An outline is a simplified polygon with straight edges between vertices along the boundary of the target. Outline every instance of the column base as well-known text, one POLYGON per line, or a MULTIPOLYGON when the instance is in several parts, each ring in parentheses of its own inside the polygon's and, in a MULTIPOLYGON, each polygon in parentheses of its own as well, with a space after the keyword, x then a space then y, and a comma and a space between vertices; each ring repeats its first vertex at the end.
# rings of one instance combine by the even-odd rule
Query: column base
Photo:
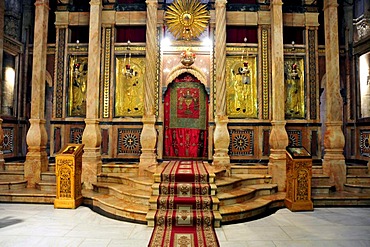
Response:
POLYGON ((334 183, 337 191, 343 191, 344 189, 344 185, 346 182, 346 167, 345 160, 343 159, 330 159, 334 157, 329 158, 325 154, 324 159, 322 165, 324 174, 329 175, 330 179, 331 182, 334 183))
POLYGON ((149 167, 157 164, 157 160, 156 149, 155 149, 157 141, 157 133, 155 127, 155 123, 156 119, 155 115, 147 115, 142 118, 143 125, 143 129, 140 138, 142 149, 141 148, 142 153, 140 157, 139 171, 139 175, 144 175, 146 174, 145 170, 149 167))
POLYGON ((142 148, 142 153, 140 157, 139 170, 139 175, 142 176, 147 174, 146 170, 150 167, 155 166, 158 164, 156 155, 154 152, 156 151, 152 149, 148 150, 143 150, 142 148))
POLYGON ((99 148, 95 149, 84 148, 84 153, 82 157, 82 173, 81 178, 84 190, 85 189, 93 189, 93 185, 92 184, 97 182, 97 175, 101 172, 102 162, 99 148))
MULTIPOLYGON (((41 172, 46 172, 48 169, 48 160, 46 151, 44 151, 40 150, 40 151, 29 151, 26 156, 26 160, 24 164, 24 176, 28 183, 27 182, 27 187, 30 188, 34 188, 36 187, 36 183, 39 183, 41 179, 41 172)), ((29 148, 29 150, 33 149, 29 148)))
POLYGON ((278 185, 278 191, 281 192, 286 191, 286 156, 284 160, 280 159, 272 159, 270 158, 268 165, 269 174, 272 176, 272 183, 274 183, 278 185))
POLYGON ((215 149, 215 153, 213 157, 213 166, 217 169, 225 169, 226 173, 225 175, 228 176, 232 175, 231 174, 231 170, 230 157, 228 156, 227 149, 215 149))

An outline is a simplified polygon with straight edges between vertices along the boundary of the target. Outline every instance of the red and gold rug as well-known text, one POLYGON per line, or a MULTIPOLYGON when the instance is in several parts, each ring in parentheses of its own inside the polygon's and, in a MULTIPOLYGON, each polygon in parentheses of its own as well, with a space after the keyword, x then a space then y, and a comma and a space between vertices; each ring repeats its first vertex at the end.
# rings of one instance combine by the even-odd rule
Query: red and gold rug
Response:
POLYGON ((213 227, 214 218, 212 210, 212 200, 210 186, 208 182, 208 172, 201 161, 171 161, 164 169, 161 176, 160 193, 157 202, 157 210, 155 218, 155 225, 149 245, 149 247, 215 247, 219 246, 218 240, 213 227))

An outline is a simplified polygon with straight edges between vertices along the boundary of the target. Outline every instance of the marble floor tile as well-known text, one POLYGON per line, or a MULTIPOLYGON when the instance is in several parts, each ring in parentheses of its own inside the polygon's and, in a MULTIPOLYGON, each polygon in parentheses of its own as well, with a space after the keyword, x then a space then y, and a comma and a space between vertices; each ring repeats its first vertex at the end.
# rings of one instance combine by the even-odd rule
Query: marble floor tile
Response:
MULTIPOLYGON (((94 212, 87 207, 81 206, 76 209, 54 209, 53 205, 0 203, 0 247, 55 247, 87 247, 127 247, 147 247, 153 230, 145 225, 120 221, 105 217, 94 212)), ((287 209, 281 209, 267 216, 258 219, 236 224, 224 225, 220 228, 216 228, 216 232, 221 247, 294 247, 306 247, 310 246, 317 247, 366 247, 370 246, 370 208, 315 208, 315 211, 301 212, 292 212, 287 209)))

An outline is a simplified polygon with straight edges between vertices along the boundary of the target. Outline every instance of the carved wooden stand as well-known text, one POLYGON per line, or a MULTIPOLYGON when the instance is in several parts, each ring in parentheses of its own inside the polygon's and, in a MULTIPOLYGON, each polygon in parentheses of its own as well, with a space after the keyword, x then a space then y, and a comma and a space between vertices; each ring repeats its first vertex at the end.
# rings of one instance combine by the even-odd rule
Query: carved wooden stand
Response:
POLYGON ((56 176, 56 198, 54 202, 54 208, 70 208, 74 209, 78 207, 82 203, 83 199, 81 191, 81 180, 82 164, 83 144, 68 144, 61 152, 56 155, 56 170, 55 168, 56 176))
POLYGON ((287 170, 287 179, 286 177, 287 185, 287 190, 286 194, 285 203, 286 207, 292 211, 306 211, 313 210, 313 204, 311 200, 311 189, 312 167, 312 159, 309 153, 302 147, 287 147, 287 170))

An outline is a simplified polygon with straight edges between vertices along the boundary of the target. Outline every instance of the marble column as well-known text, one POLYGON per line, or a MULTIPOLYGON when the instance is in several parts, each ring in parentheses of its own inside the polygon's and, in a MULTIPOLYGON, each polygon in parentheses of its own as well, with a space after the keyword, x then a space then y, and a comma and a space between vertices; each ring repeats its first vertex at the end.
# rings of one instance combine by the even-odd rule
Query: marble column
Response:
POLYGON ((215 80, 216 88, 215 96, 216 98, 216 111, 214 137, 214 147, 213 164, 217 167, 221 167, 226 169, 226 174, 230 175, 230 158, 228 154, 228 150, 230 139, 227 125, 229 121, 226 112, 226 6, 227 0, 216 0, 215 3, 216 20, 215 31, 215 64, 216 82, 215 80))
POLYGON ((26 160, 24 164, 24 176, 28 183, 28 187, 35 187, 36 183, 40 181, 41 177, 41 172, 47 171, 48 167, 48 162, 46 149, 47 141, 47 134, 45 124, 46 123, 44 114, 45 108, 45 80, 47 44, 47 40, 49 5, 49 0, 35 0, 35 22, 34 33, 33 54, 32 77, 31 108, 30 128, 27 133, 26 140, 28 147, 28 151, 26 156, 26 160))
POLYGON ((325 84, 326 106, 326 121, 325 125, 326 129, 324 137, 324 149, 323 170, 325 174, 329 175, 331 179, 335 184, 337 190, 343 190, 344 184, 346 181, 346 167, 343 152, 345 141, 344 135, 342 130, 343 122, 343 102, 340 93, 339 41, 338 38, 338 25, 337 0, 324 0, 324 16, 325 40, 326 86, 325 84))
POLYGON ((142 119, 143 125, 143 129, 141 133, 140 140, 142 148, 142 153, 140 157, 139 174, 143 174, 144 170, 149 166, 157 164, 156 153, 157 133, 155 127, 156 118, 154 105, 155 103, 156 72, 157 64, 156 59, 157 61, 157 14, 158 4, 157 0, 146 0, 147 7, 146 50, 146 58, 145 65, 146 69, 144 89, 145 94, 144 101, 144 115, 142 119))
MULTIPOLYGON (((5 1, 0 1, 0 66, 0 89, 1 87, 3 78, 2 77, 3 72, 2 71, 3 57, 3 53, 4 33, 4 23, 5 5, 5 1)), ((3 148, 2 143, 3 145, 3 134, 2 123, 3 121, 0 117, 0 171, 3 170, 4 170, 4 163, 3 148)), ((1 99, 0 102, 0 109, 2 109, 1 104, 1 99)), ((1 111, 0 113, 1 115, 1 111)))
POLYGON ((272 74, 271 78, 272 88, 272 122, 271 120, 272 127, 269 140, 270 146, 270 153, 268 166, 270 175, 272 175, 272 182, 278 184, 278 191, 285 191, 286 185, 286 147, 288 144, 288 136, 285 127, 286 123, 285 118, 285 98, 281 96, 285 95, 284 78, 284 62, 283 39, 283 25, 282 0, 273 0, 270 5, 271 23, 271 58, 272 74))
POLYGON ((102 5, 101 0, 90 0, 89 42, 88 53, 88 67, 86 109, 85 127, 82 138, 82 142, 84 145, 84 153, 82 159, 82 177, 83 187, 87 189, 92 189, 92 183, 97 182, 97 176, 101 171, 101 165, 102 165, 100 148, 101 144, 101 130, 99 124, 99 102, 99 98, 101 58, 101 25, 102 5))

